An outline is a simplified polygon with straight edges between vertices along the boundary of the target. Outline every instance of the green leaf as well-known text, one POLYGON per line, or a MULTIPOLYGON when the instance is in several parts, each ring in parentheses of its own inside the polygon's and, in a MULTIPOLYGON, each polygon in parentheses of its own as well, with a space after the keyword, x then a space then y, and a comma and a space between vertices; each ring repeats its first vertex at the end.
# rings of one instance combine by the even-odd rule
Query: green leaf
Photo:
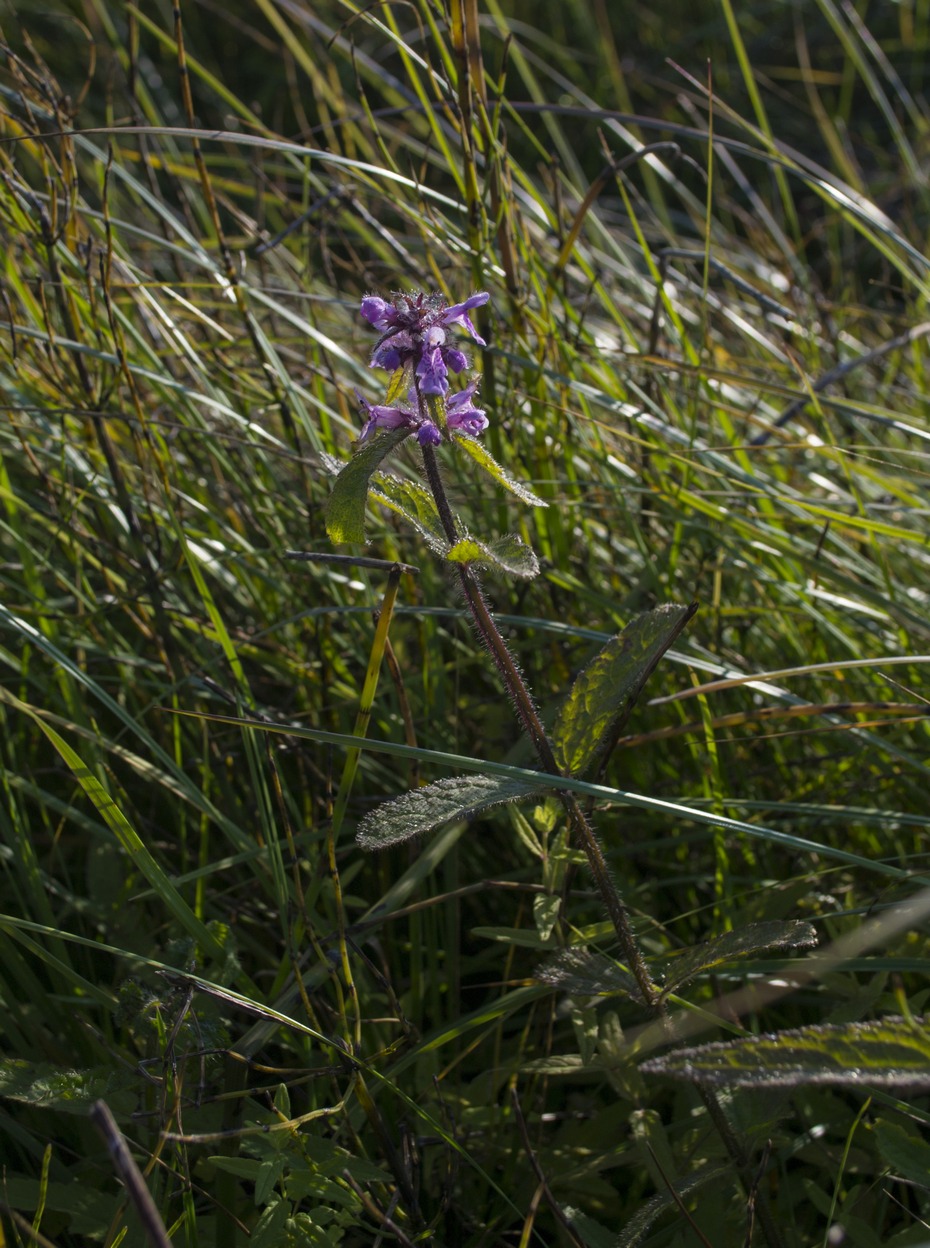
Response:
POLYGON ((533 901, 533 915, 537 931, 544 941, 549 939, 560 915, 562 898, 557 894, 538 894, 533 901))
POLYGON ((547 507, 547 503, 536 495, 527 487, 513 478, 493 457, 483 444, 470 435, 458 431, 454 436, 455 443, 463 448, 488 475, 504 488, 526 503, 532 506, 547 507))
POLYGON ((19 1059, 6 1058, 0 1061, 0 1098, 16 1101, 37 1108, 53 1109, 61 1112, 85 1116, 96 1100, 105 1099, 118 1120, 126 1120, 137 1106, 137 1081, 131 1072, 107 1066, 84 1069, 62 1068, 46 1063, 34 1063, 19 1059))
POLYGON ((657 1218, 686 1198, 697 1189, 711 1181, 732 1182, 732 1176, 729 1168, 708 1162, 684 1179, 675 1182, 674 1186, 676 1195, 666 1189, 648 1200, 624 1228, 616 1242, 616 1248, 635 1248, 657 1218))
POLYGON ((484 556, 484 546, 474 538, 466 537, 461 539, 448 549, 445 556, 449 562, 464 564, 481 561, 484 556))
POLYGON ((867 1088, 930 1089, 930 1038, 920 1025, 922 1021, 892 1017, 877 1022, 821 1025, 680 1050, 644 1062, 641 1071, 711 1085, 788 1088, 808 1084, 827 1084, 867 1088))
POLYGON ((458 563, 476 563, 499 569, 518 577, 530 579, 539 574, 539 564, 534 552, 518 536, 510 534, 496 539, 489 543, 483 543, 471 537, 460 539, 444 554, 448 561, 458 563))
POLYGON ((52 744, 134 865, 143 875, 178 922, 206 953, 222 962, 223 950, 213 934, 191 909, 166 873, 147 848, 116 802, 91 769, 56 730, 33 708, 0 687, 0 700, 30 717, 52 744))
POLYGON ((434 500, 429 490, 419 483, 401 478, 389 473, 376 473, 368 490, 371 497, 404 517, 425 540, 436 553, 445 553, 447 541, 434 500))
POLYGON ((598 655, 577 677, 552 729, 557 761, 572 776, 591 770, 622 729, 641 690, 655 666, 683 629, 696 610, 696 604, 685 606, 669 604, 641 615, 608 642, 598 655))
POLYGON ((896 1175, 926 1188, 930 1182, 930 1145, 900 1123, 880 1119, 873 1128, 881 1155, 896 1175))
POLYGON ((811 948, 817 945, 817 933, 811 924, 801 921, 776 920, 748 924, 703 944, 694 947, 664 964, 661 980, 664 984, 664 995, 675 991, 695 976, 734 960, 774 948, 811 948))
POLYGON ((539 980, 573 995, 590 996, 603 996, 621 993, 637 1000, 641 998, 639 987, 631 974, 606 957, 583 948, 570 948, 561 951, 537 970, 535 977, 539 980))
POLYGON ((541 951, 545 949, 549 938, 542 935, 534 928, 520 928, 493 926, 478 926, 469 929, 471 937, 497 941, 517 947, 531 948, 541 951))
POLYGON ((407 427, 383 432, 359 448, 338 474, 325 508, 325 520, 328 535, 333 542, 365 543, 364 518, 370 478, 387 455, 409 436, 412 430, 407 427))
POLYGON ((538 789, 519 781, 512 781, 496 776, 477 774, 472 776, 448 778, 411 791, 392 801, 381 805, 364 817, 357 829, 357 841, 363 849, 370 850, 386 848, 454 821, 466 821, 491 808, 538 795, 538 789))
POLYGON ((92 1243, 101 1239, 113 1216, 113 1196, 108 1192, 99 1192, 90 1187, 85 1178, 76 1177, 70 1182, 51 1182, 43 1183, 13 1174, 5 1174, 3 1178, 3 1202, 12 1208, 33 1215, 42 1199, 46 1211, 66 1215, 71 1233, 76 1236, 86 1236, 92 1243))
POLYGON ((285 1226, 291 1212, 290 1201, 279 1200, 267 1206, 253 1229, 249 1238, 250 1248, 279 1248, 284 1241, 285 1226))

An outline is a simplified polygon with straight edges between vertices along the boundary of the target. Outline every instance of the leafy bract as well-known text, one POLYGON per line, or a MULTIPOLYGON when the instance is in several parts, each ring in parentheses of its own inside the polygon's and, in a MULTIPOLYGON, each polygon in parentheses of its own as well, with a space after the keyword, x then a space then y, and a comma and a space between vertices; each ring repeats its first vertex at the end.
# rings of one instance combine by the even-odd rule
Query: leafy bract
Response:
POLYGON ((364 517, 370 478, 387 455, 412 433, 412 428, 403 427, 381 433, 359 448, 338 474, 325 507, 325 520, 328 535, 333 542, 365 542, 364 517))
POLYGON ((667 604, 641 615, 608 642, 596 657, 577 677, 558 715, 552 731, 557 761, 572 776, 591 770, 621 730, 644 684, 658 662, 680 633, 696 610, 696 603, 689 606, 667 604))
POLYGON ((668 962, 664 977, 664 994, 673 992, 698 975, 740 958, 773 948, 809 948, 817 945, 817 936, 812 924, 796 920, 774 920, 743 925, 708 942, 693 947, 668 962))
POLYGON ((786 1088, 809 1084, 912 1089, 930 1089, 930 1035, 923 1029, 923 1021, 891 1017, 876 1022, 818 1025, 734 1041, 683 1049, 644 1062, 641 1071, 709 1085, 758 1088, 771 1087, 786 1088))
POLYGON ((514 576, 531 579, 539 573, 539 565, 535 553, 517 535, 504 536, 486 544, 470 537, 463 538, 446 551, 446 560, 457 563, 476 563, 499 569, 514 576))
POLYGON ((378 473, 373 479, 369 488, 370 496, 404 517, 425 540, 436 553, 443 553, 448 545, 434 499, 429 491, 419 483, 401 478, 389 473, 378 473))
POLYGON ((500 485, 524 502, 532 506, 547 507, 547 503, 536 495, 526 486, 516 480, 497 462, 484 445, 475 438, 463 432, 455 432, 454 437, 456 444, 462 447, 475 461, 478 465, 500 485))
POLYGON ((491 775, 476 774, 468 776, 448 778, 409 792, 390 802, 382 804, 363 818, 357 830, 357 841, 366 850, 382 849, 402 842, 417 835, 432 831, 452 821, 469 820, 485 810, 512 802, 538 796, 540 790, 522 782, 491 775))

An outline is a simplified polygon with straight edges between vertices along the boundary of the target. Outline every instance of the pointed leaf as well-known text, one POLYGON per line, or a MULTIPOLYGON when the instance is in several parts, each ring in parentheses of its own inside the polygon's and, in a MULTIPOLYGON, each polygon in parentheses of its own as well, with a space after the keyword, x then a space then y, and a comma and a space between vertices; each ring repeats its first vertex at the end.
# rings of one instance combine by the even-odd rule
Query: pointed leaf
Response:
POLYGON ((486 548, 493 565, 515 576, 525 579, 532 579, 540 573, 538 560, 532 548, 525 544, 519 536, 512 534, 507 534, 488 543, 486 548))
POLYGON ((631 974, 606 957, 583 948, 568 948, 541 965, 536 972, 536 979, 574 995, 594 996, 621 993, 637 1000, 642 999, 639 987, 631 974))
POLYGON ((357 840, 362 849, 371 850, 386 848, 454 821, 469 820, 487 809, 538 795, 539 789, 521 782, 490 775, 476 774, 469 776, 443 779, 427 786, 413 790, 390 802, 382 804, 363 818, 357 830, 357 840))
POLYGON ((608 748, 624 724, 644 684, 658 662, 680 633, 696 610, 696 605, 684 606, 668 604, 639 616, 609 642, 576 679, 553 727, 552 733, 557 761, 570 775, 578 775, 590 770, 608 748))
POLYGON ((402 516, 421 534, 436 553, 445 553, 447 541, 434 500, 429 490, 419 483, 401 478, 389 473, 376 473, 368 490, 371 497, 402 516))
POLYGON ((128 1119, 137 1105, 137 1088, 131 1072, 114 1066, 77 1069, 55 1066, 48 1063, 34 1063, 21 1059, 5 1058, 0 1063, 0 1097, 40 1108, 84 1116, 97 1100, 105 1099, 116 1117, 121 1121, 128 1119))
POLYGON ((539 571, 539 564, 534 552, 517 535, 506 535, 486 544, 470 537, 462 538, 447 551, 445 556, 448 561, 458 563, 477 563, 504 571, 512 575, 528 579, 536 576, 539 571))
POLYGON ((685 1178, 675 1181, 674 1192, 664 1190, 647 1200, 624 1228, 615 1244, 615 1248, 636 1248, 651 1226, 664 1212, 680 1205, 683 1200, 700 1187, 712 1181, 732 1182, 732 1173, 728 1167, 706 1161, 702 1166, 685 1178))
POLYGON ((692 948, 681 955, 669 960, 664 969, 664 994, 675 991, 695 976, 734 960, 774 948, 811 948, 817 945, 817 933, 811 924, 800 921, 783 921, 779 920, 747 924, 710 941, 692 948))
POLYGON ((338 474, 325 508, 325 520, 328 535, 333 542, 365 542, 364 517, 370 478, 386 456, 411 434, 412 430, 405 427, 384 432, 362 445, 338 474))
POLYGON ((926 1190, 930 1184, 930 1146, 916 1134, 913 1128, 900 1123, 882 1119, 875 1123, 874 1130, 880 1153, 896 1175, 918 1184, 926 1190))
POLYGON ((547 503, 532 492, 528 487, 517 481, 497 462, 483 444, 470 435, 458 431, 454 436, 455 443, 463 448, 475 461, 488 474, 499 484, 527 504, 534 506, 547 507, 547 503))
POLYGON ((830 1084, 843 1086, 919 1089, 930 1089, 930 1036, 922 1028, 924 1020, 909 1021, 896 1016, 876 1022, 821 1025, 680 1050, 643 1063, 641 1071, 711 1085, 788 1088, 806 1084, 830 1084))

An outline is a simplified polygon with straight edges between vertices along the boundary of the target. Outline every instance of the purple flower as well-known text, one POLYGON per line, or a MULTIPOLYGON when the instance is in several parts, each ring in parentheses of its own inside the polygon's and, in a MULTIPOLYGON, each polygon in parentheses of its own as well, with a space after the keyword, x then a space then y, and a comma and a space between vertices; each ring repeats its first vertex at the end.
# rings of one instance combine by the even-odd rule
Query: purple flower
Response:
POLYGON ((363 413, 367 418, 358 439, 359 443, 366 441, 377 428, 392 430, 408 425, 412 428, 419 422, 412 409, 379 405, 372 405, 356 390, 356 396, 363 413))
POLYGON ((361 315, 382 335, 371 356, 371 366, 394 371, 399 368, 411 368, 422 393, 443 396, 448 390, 447 372, 460 373, 467 367, 468 359, 464 352, 446 344, 446 328, 457 327, 466 331, 479 346, 486 346, 485 341, 478 334, 468 314, 471 309, 484 305, 491 298, 487 292, 478 292, 459 304, 448 306, 441 296, 417 292, 405 293, 397 292, 389 301, 374 295, 366 296, 361 303, 361 315))
POLYGON ((446 365, 444 361, 441 348, 438 347, 432 350, 426 350, 421 356, 415 370, 421 393, 427 395, 441 396, 446 394, 449 388, 446 365))
POLYGON ((429 445, 434 447, 441 442, 442 436, 438 427, 430 420, 425 420, 420 426, 416 436, 419 442, 423 446, 429 445))
POLYGON ((478 385, 478 378, 475 378, 469 385, 449 398, 446 405, 447 423, 450 430, 459 430, 476 437, 488 427, 489 422, 484 411, 475 407, 472 401, 478 385))
POLYGON ((483 305, 488 302, 490 296, 488 292, 478 292, 463 302, 446 308, 442 317, 442 323, 448 325, 461 325, 479 345, 486 346, 485 341, 479 336, 467 314, 470 309, 483 305))

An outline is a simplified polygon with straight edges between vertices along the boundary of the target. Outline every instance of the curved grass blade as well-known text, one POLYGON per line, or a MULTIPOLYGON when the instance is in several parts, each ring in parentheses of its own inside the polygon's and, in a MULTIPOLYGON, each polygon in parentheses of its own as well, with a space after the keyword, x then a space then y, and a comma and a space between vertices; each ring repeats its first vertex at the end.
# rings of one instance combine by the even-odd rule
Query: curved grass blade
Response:
MULTIPOLYGON (((490 774, 527 783, 529 793, 547 793, 555 789, 562 789, 600 800, 652 811, 703 825, 716 826, 801 852, 815 854, 822 858, 850 864, 867 871, 918 886, 930 887, 930 877, 919 875, 895 865, 768 827, 738 820, 677 802, 622 790, 570 776, 555 777, 542 772, 483 759, 370 738, 363 743, 365 750, 476 773, 486 771, 490 774)), ((230 715, 162 708, 169 713, 221 723, 249 726, 256 730, 282 734, 347 748, 358 748, 358 738, 351 735, 230 715)))
POLYGON ((204 953, 222 963, 225 959, 225 952, 216 938, 185 902, 166 873, 154 858, 117 804, 83 760, 34 708, 22 702, 0 687, 0 700, 26 715, 39 727, 57 751, 135 866, 148 881, 162 902, 183 929, 193 938, 204 953))

